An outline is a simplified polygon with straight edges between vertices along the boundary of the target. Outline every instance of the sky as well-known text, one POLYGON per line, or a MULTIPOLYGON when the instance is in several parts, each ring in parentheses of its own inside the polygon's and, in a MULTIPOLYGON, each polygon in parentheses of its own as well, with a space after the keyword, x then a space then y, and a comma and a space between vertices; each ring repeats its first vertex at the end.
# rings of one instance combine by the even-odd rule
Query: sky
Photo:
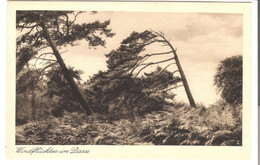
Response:
MULTIPOLYGON (((109 26, 116 35, 112 38, 107 39, 106 47, 89 48, 87 43, 83 40, 78 46, 66 48, 68 51, 62 55, 67 65, 73 66, 84 71, 81 79, 86 80, 91 76, 101 70, 105 71, 107 69, 106 64, 106 59, 105 54, 109 53, 110 51, 119 47, 122 40, 130 35, 133 31, 140 32, 151 29, 155 31, 163 32, 166 37, 177 51, 178 56, 187 79, 193 96, 196 103, 201 103, 207 106, 217 101, 220 97, 213 85, 213 79, 218 63, 227 57, 238 55, 242 55, 243 39, 243 16, 240 14, 226 14, 204 13, 179 13, 123 12, 99 12, 93 15, 86 13, 78 16, 77 23, 108 20, 112 21, 109 26)), ((177 93, 176 100, 188 103, 187 97, 183 87, 180 87, 172 92, 177 93)), ((160 52, 165 52, 170 49, 157 44, 148 47, 147 51, 155 53, 160 52)), ((173 65, 167 69, 172 71, 176 70, 173 65)), ((154 61, 161 60, 162 56, 160 59, 150 59, 154 61)), ((168 57, 172 57, 170 54, 168 57)))

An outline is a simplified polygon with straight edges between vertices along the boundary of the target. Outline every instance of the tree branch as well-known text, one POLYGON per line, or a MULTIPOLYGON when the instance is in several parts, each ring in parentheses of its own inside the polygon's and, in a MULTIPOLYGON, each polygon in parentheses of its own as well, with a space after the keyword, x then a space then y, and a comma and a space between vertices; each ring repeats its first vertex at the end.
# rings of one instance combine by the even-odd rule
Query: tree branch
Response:
POLYGON ((148 67, 148 66, 157 64, 166 62, 174 59, 174 58, 175 57, 164 60, 156 62, 153 62, 145 64, 141 64, 140 66, 143 65, 147 65, 145 66, 141 69, 139 70, 135 77, 136 78, 142 70, 143 70, 148 67))
POLYGON ((156 88, 158 88, 159 89, 168 84, 172 82, 176 82, 176 83, 182 80, 180 79, 182 78, 179 78, 175 79, 168 81, 160 86, 156 88))
POLYGON ((173 72, 172 71, 172 75, 175 75, 173 74, 180 71, 178 70, 177 70, 173 72))
POLYGON ((140 66, 139 64, 140 64, 148 58, 149 57, 142 57, 141 59, 137 60, 137 61, 131 68, 126 71, 128 71, 132 69, 132 71, 130 73, 131 76, 132 74, 136 68, 140 66), (145 60, 145 58, 146 58, 146 59, 145 60))
POLYGON ((48 53, 43 53, 38 56, 35 61, 34 65, 35 67, 37 62, 40 58, 41 59, 42 56, 45 56, 49 54, 54 55, 54 53, 50 52, 46 52, 48 53))
POLYGON ((163 55, 173 53, 173 51, 169 51, 169 52, 155 53, 149 54, 147 54, 143 57, 147 56, 146 57, 156 56, 159 55, 163 55))
POLYGON ((175 63, 171 63, 164 68, 162 70, 160 73, 153 77, 152 81, 157 77, 163 73, 168 67, 174 64, 175 63))
POLYGON ((178 85, 180 86, 176 86, 162 91, 163 92, 169 91, 170 90, 175 89, 184 85, 178 85))
POLYGON ((25 36, 24 34, 25 38, 28 37, 35 27, 32 27, 28 33, 25 33, 25 36))
POLYGON ((56 62, 54 62, 48 65, 42 69, 40 70, 42 71, 50 67, 55 64, 59 64, 56 62))
POLYGON ((166 62, 174 59, 174 58, 175 57, 164 60, 156 62, 153 62, 141 64, 142 65, 153 65, 166 62))
POLYGON ((76 15, 73 13, 74 17, 74 20, 70 23, 70 27, 76 20, 77 16, 81 13, 83 12, 79 11, 76 15))
POLYGON ((141 63, 148 59, 148 58, 152 56, 163 55, 168 54, 173 52, 171 51, 167 52, 157 53, 150 54, 147 54, 144 56, 134 64, 132 68, 129 69, 129 70, 133 69, 132 70, 130 73, 130 75, 133 73, 136 68, 142 65, 141 63))
POLYGON ((185 75, 183 71, 179 60, 177 55, 176 51, 168 40, 167 41, 163 34, 163 33, 154 32, 157 36, 162 38, 165 42, 171 49, 173 52, 175 58, 176 64, 178 68, 180 75, 182 79, 183 85, 185 89, 187 96, 189 100, 190 104, 192 107, 196 107, 196 104, 192 96, 187 80, 185 75))
POLYGON ((25 24, 21 25, 17 25, 16 28, 20 29, 18 28, 21 28, 21 32, 24 28, 33 28, 37 26, 39 26, 39 24, 34 25, 30 26, 26 26, 25 24))
POLYGON ((70 24, 69 23, 69 18, 67 14, 65 14, 66 19, 65 23, 67 27, 66 36, 69 35, 70 24))
POLYGON ((56 61, 58 60, 44 58, 37 58, 37 59, 49 61, 56 61))

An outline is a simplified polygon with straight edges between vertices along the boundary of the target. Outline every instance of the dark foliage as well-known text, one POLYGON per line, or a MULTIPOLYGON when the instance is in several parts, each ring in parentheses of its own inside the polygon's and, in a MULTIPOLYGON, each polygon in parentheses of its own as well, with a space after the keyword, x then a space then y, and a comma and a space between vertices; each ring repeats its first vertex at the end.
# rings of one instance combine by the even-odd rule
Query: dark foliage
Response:
POLYGON ((117 116, 118 113, 124 116, 128 116, 129 117, 142 114, 156 110, 161 110, 166 98, 173 99, 175 95, 167 88, 175 86, 180 80, 180 78, 173 75, 174 73, 169 71, 165 68, 157 67, 154 71, 148 72, 144 72, 142 76, 138 76, 142 69, 138 68, 140 65, 143 69, 147 64, 142 63, 152 55, 141 55, 147 45, 149 45, 156 41, 156 37, 151 31, 145 31, 141 33, 134 32, 128 37, 122 41, 120 47, 106 55, 108 59, 107 61, 108 71, 102 72, 101 71, 93 76, 88 82, 85 87, 85 93, 90 99, 91 104, 96 112, 104 113, 108 113, 113 116, 117 116))
MULTIPOLYGON (((104 22, 96 21, 89 23, 82 23, 80 24, 76 22, 78 15, 83 12, 63 11, 17 11, 16 16, 16 29, 21 32, 21 35, 17 37, 16 42, 17 45, 16 50, 16 74, 19 75, 23 68, 31 59, 36 58, 35 65, 36 67, 36 63, 39 59, 50 65, 45 67, 40 71, 42 71, 48 68, 52 65, 58 63, 61 69, 60 76, 64 76, 68 85, 72 89, 70 93, 74 93, 74 96, 84 109, 86 113, 91 114, 93 113, 91 108, 87 100, 83 96, 79 88, 73 78, 73 74, 69 70, 63 60, 61 56, 60 48, 66 47, 68 45, 73 46, 77 45, 80 40, 86 40, 90 47, 105 46, 105 38, 115 36, 108 27, 110 23, 110 20, 104 22), (46 59, 46 54, 50 54, 55 56, 56 60, 50 59, 46 59), (51 48, 51 52, 46 52, 48 48, 51 48), (36 57, 34 56, 39 55, 36 57)), ((56 116, 61 113, 52 113, 56 116)), ((61 84, 61 88, 64 88, 63 84, 61 84)), ((62 107, 55 109, 64 109, 62 107)), ((47 77, 54 75, 46 75, 47 77)), ((64 90, 65 93, 69 91, 64 90)), ((96 14, 93 11, 92 14, 96 14)), ((60 101, 59 103, 64 103, 60 101)), ((58 90, 59 88, 57 84, 58 90)), ((63 95, 60 97, 64 97, 63 95)))
POLYGON ((145 46, 146 46, 156 41, 152 40, 156 37, 152 32, 148 31, 143 31, 145 32, 139 33, 135 32, 131 33, 131 35, 122 41, 120 46, 117 50, 113 50, 108 54, 106 54, 107 59, 108 57, 107 64, 108 68, 111 70, 115 70, 123 72, 126 72, 133 68, 142 59, 144 59, 140 56, 139 56, 141 52, 145 50, 145 46))
MULTIPOLYGON (((235 121, 235 118, 225 119, 232 110, 232 106, 225 106, 224 112, 217 104, 209 109, 206 109, 205 113, 200 114, 200 110, 202 107, 196 109, 185 105, 177 105, 178 109, 172 106, 166 106, 161 110, 145 114, 142 116, 138 116, 133 120, 125 119, 121 119, 108 122, 106 117, 103 115, 98 115, 86 116, 85 114, 73 113, 67 113, 62 117, 58 119, 54 119, 50 118, 44 121, 35 123, 31 122, 24 125, 16 127, 16 144, 47 145, 191 145, 232 146, 242 146, 242 127, 241 122, 235 121)), ((241 106, 236 108, 241 110, 241 106)))
POLYGON ((104 22, 96 21, 95 22, 79 24, 75 23, 78 15, 84 12, 62 11, 17 11, 16 16, 16 29, 23 33, 21 36, 17 37, 17 46, 16 50, 17 62, 17 74, 21 71, 24 65, 34 56, 41 50, 49 46, 48 42, 45 39, 43 31, 43 23, 48 32, 51 38, 55 43, 59 47, 64 47, 68 45, 72 45, 73 46, 78 44, 78 41, 83 40, 83 39, 87 41, 90 47, 94 46, 105 46, 105 37, 113 37, 114 35, 108 27, 110 23, 110 20, 104 22))
POLYGON ((133 78, 128 75, 123 75, 119 77, 106 77, 110 72, 101 72, 93 77, 86 86, 85 93, 92 99, 91 103, 96 111, 97 112, 113 113, 118 111, 122 113, 129 113, 141 114, 155 110, 160 110, 165 102, 165 99, 168 98, 173 99, 175 95, 168 91, 164 91, 167 87, 176 83, 180 81, 178 77, 173 77, 171 72, 167 72, 161 73, 162 69, 158 66, 157 70, 140 78, 133 78))
MULTIPOLYGON (((56 103, 57 104, 54 104, 51 111, 52 113, 55 117, 59 117, 63 115, 64 111, 74 112, 75 111, 81 112, 83 111, 80 105, 77 101, 72 89, 71 89, 63 75, 61 70, 60 67, 54 67, 46 73, 46 77, 48 77, 48 79, 46 83, 47 89, 43 96, 48 98, 49 99, 54 99, 56 103)), ((77 80, 81 80, 80 75, 84 72, 80 70, 76 70, 72 67, 69 68, 69 69, 71 76, 77 80)))
POLYGON ((216 85, 223 99, 228 103, 233 104, 242 103, 242 94, 243 68, 242 56, 232 56, 234 57, 227 58, 221 61, 218 66, 217 71, 217 72, 214 77, 214 85, 216 85))

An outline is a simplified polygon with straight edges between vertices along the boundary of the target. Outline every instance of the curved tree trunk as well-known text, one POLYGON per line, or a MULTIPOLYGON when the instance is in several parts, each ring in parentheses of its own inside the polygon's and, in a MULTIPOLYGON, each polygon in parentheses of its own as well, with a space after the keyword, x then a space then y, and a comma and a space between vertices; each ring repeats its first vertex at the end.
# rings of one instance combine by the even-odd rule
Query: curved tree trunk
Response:
POLYGON ((170 43, 169 41, 164 38, 165 37, 160 35, 164 40, 164 42, 166 42, 172 50, 172 53, 173 51, 175 61, 180 74, 183 84, 184 87, 189 101, 191 106, 191 107, 195 107, 196 109, 196 105, 191 92, 189 86, 185 75, 183 70, 182 69, 181 65, 178 58, 176 51, 170 43))
POLYGON ((43 30, 43 35, 44 37, 47 41, 52 49, 53 52, 61 68, 65 78, 67 81, 69 85, 72 89, 72 90, 79 101, 79 102, 84 109, 87 114, 93 114, 92 108, 90 106, 88 102, 84 97, 80 91, 74 80, 64 62, 58 50, 56 45, 52 39, 51 38, 46 28, 44 23, 41 23, 41 26, 43 30))
POLYGON ((176 65, 177 65, 179 72, 181 76, 184 87, 189 100, 191 106, 196 108, 196 105, 192 95, 189 87, 188 84, 186 77, 183 71, 178 58, 177 54, 175 50, 173 50, 173 52, 175 56, 176 65))

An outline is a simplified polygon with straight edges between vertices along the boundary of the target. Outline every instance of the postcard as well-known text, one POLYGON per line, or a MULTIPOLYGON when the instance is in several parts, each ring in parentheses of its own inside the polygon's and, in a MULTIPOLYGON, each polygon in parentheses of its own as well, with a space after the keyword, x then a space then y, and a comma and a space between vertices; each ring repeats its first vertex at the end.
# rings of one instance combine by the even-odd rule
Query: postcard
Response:
POLYGON ((12 2, 8 3, 7 24, 7 111, 6 154, 9 159, 166 159, 219 159, 248 160, 251 156, 251 85, 252 32, 251 3, 162 2, 12 2))

